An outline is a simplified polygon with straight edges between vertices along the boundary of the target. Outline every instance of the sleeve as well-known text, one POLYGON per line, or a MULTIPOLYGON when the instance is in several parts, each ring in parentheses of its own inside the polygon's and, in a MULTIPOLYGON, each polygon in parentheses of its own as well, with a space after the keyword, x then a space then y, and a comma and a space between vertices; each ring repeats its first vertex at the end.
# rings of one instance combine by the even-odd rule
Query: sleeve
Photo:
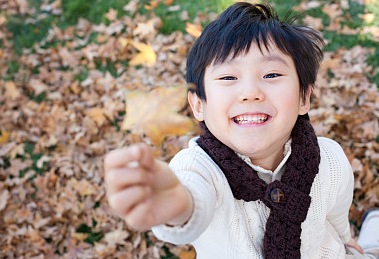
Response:
POLYGON ((345 245, 349 241, 351 237, 349 220, 348 216, 350 207, 352 202, 354 185, 354 178, 352 169, 350 164, 340 145, 333 141, 329 140, 332 144, 331 148, 337 159, 336 164, 339 168, 336 170, 340 179, 337 186, 337 193, 336 198, 334 204, 330 209, 327 214, 327 219, 332 226, 338 234, 345 245))
POLYGON ((217 175, 216 173, 220 170, 217 166, 204 151, 195 149, 186 149, 178 153, 172 160, 169 165, 181 182, 191 193, 194 203, 194 209, 190 219, 184 226, 176 226, 160 225, 152 228, 153 232, 158 239, 175 244, 187 244, 192 242, 195 240, 206 230, 210 223, 219 200, 220 200, 220 192, 216 191, 218 183, 217 175))

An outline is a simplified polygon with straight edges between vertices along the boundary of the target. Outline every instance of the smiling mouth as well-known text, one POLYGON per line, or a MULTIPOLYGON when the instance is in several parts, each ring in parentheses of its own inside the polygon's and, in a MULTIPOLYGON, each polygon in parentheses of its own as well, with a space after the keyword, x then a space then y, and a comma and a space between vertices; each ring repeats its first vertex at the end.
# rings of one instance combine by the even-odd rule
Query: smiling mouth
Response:
POLYGON ((246 115, 241 115, 233 117, 232 120, 236 123, 240 125, 247 124, 260 124, 264 123, 268 120, 270 116, 266 114, 262 114, 248 115, 244 114, 246 115))

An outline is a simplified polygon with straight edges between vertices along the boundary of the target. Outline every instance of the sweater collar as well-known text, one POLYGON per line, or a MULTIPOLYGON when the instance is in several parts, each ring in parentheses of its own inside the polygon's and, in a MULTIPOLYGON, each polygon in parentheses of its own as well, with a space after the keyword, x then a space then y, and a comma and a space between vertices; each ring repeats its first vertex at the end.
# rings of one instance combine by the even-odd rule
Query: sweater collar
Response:
POLYGON ((291 138, 285 143, 283 153, 283 159, 274 171, 263 168, 258 165, 253 164, 248 156, 246 156, 237 152, 235 152, 240 158, 252 168, 259 173, 269 175, 276 178, 279 177, 279 179, 282 173, 283 173, 285 168, 285 164, 290 156, 292 151, 291 146, 292 140, 291 138))

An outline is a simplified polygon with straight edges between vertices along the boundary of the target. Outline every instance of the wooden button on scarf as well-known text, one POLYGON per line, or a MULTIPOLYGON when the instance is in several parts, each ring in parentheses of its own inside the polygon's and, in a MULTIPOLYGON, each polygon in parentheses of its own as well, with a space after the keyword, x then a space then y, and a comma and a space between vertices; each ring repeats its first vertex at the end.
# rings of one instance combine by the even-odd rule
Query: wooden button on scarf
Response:
POLYGON ((271 200, 276 203, 280 203, 283 199, 284 197, 284 193, 280 188, 276 188, 274 189, 270 192, 271 200))

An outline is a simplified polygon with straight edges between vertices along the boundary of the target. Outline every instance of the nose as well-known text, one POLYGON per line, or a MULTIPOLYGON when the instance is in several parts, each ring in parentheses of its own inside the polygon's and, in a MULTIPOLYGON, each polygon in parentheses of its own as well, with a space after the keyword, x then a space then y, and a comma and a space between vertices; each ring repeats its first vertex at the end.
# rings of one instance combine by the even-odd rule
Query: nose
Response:
POLYGON ((265 99, 265 95, 261 88, 258 86, 256 82, 248 81, 250 82, 245 82, 242 84, 241 85, 241 93, 239 97, 239 101, 241 102, 250 101, 262 101, 265 99))

